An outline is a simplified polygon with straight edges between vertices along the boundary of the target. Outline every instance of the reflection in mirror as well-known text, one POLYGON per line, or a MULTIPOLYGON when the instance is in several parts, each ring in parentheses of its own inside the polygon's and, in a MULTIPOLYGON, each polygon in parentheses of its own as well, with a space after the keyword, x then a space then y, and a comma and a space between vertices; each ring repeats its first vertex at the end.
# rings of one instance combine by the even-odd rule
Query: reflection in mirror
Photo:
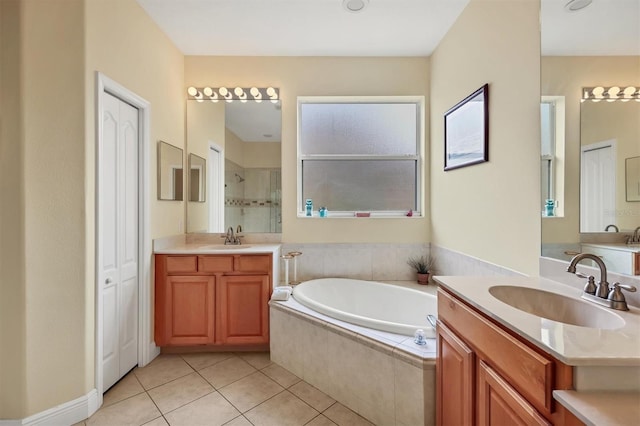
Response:
POLYGON ((280 140, 281 136, 281 120, 280 101, 272 102, 241 101, 225 102, 200 101, 191 99, 187 103, 187 144, 190 152, 208 160, 205 186, 207 195, 203 203, 187 203, 187 232, 223 232, 231 226, 236 230, 239 225, 244 233, 281 233, 281 182, 280 178, 281 162, 280 140))
POLYGON ((165 142, 159 140, 158 147, 158 200, 183 200, 183 150, 165 142))
POLYGON ((189 201, 194 202, 205 202, 205 193, 206 187, 205 183, 206 179, 206 160, 203 158, 194 154, 189 154, 189 177, 188 181, 189 187, 189 201))
MULTIPOLYGON (((581 101, 586 86, 624 84, 620 89, 624 89, 628 86, 640 87, 640 46, 637 35, 640 19, 637 0, 584 3, 587 7, 575 12, 567 12, 563 6, 567 3, 554 0, 541 0, 541 96, 564 97, 565 115, 556 122, 561 128, 558 133, 564 135, 564 156, 560 149, 554 179, 562 179, 551 186, 544 180, 543 192, 550 195, 546 199, 556 200, 554 216, 546 215, 543 207, 541 247, 542 256, 567 261, 574 255, 581 252, 596 253, 603 258, 608 270, 625 274, 638 274, 640 268, 631 269, 631 259, 639 249, 625 243, 631 231, 640 224, 640 203, 626 202, 624 164, 626 159, 636 154, 619 152, 627 149, 615 129, 633 123, 638 130, 638 114, 632 119, 616 109, 637 107, 639 103, 632 100, 625 102, 599 102, 581 101), (598 173, 592 170, 581 174, 581 146, 605 141, 615 139, 618 152, 612 169, 616 187, 608 192, 616 197, 605 210, 606 201, 597 202, 603 216, 607 212, 609 221, 584 227, 590 232, 581 231, 581 218, 590 214, 581 211, 581 185, 598 173), (604 15, 617 16, 617 20, 601 21, 604 15), (560 199, 562 194, 553 189, 564 190, 564 202, 560 199), (621 263, 611 262, 612 257, 622 259, 621 263), (594 31, 596 21, 600 30, 594 31)), ((634 142, 636 149, 640 149, 637 135, 634 142)), ((543 206, 546 200, 541 200, 543 206)))
POLYGON ((580 162, 581 166, 580 179, 581 200, 580 205, 580 232, 604 232, 608 225, 615 225, 620 232, 632 232, 640 223, 640 204, 627 201, 626 190, 625 159, 640 156, 640 102, 605 101, 597 102, 586 100, 581 105, 581 137, 580 162))

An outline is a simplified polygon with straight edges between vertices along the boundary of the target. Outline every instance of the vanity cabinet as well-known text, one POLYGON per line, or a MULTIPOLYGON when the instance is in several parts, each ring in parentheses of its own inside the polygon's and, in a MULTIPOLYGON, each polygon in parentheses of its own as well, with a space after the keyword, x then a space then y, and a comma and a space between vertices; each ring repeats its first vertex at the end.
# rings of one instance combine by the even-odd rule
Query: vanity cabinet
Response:
POLYGON ((204 345, 235 346, 264 345, 269 344, 268 304, 272 280, 272 254, 179 255, 155 254, 155 341, 158 346, 181 346, 204 345))
POLYGON ((565 365, 522 339, 514 333, 495 322, 441 287, 438 291, 438 311, 436 377, 436 413, 438 425, 495 425, 516 424, 539 425, 564 424, 564 410, 558 408, 551 397, 554 389, 570 389, 572 385, 572 367, 565 365))

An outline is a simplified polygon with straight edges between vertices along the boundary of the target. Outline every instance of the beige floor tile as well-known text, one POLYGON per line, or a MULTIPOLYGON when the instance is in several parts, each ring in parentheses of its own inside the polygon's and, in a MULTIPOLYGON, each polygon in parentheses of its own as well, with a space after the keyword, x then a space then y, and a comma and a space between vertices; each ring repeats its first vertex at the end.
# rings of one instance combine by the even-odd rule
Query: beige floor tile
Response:
POLYGON ((168 426, 168 424, 166 420, 162 417, 158 417, 150 422, 144 424, 143 426, 168 426))
POLYGON ((284 390, 285 389, 259 371, 218 390, 219 392, 239 410, 243 413, 263 402, 284 390))
POLYGON ((308 426, 337 426, 336 423, 335 423, 323 415, 321 414, 305 425, 308 426))
POLYGON ((314 387, 305 382, 299 382, 289 389, 292 393, 304 401, 315 409, 321 412, 330 407, 335 401, 327 395, 314 387))
POLYGON ((217 389, 218 389, 256 372, 256 369, 243 360, 237 357, 233 357, 201 370, 199 372, 203 377, 217 389))
POLYGON ((284 391, 249 411, 245 415, 254 426, 302 426, 319 414, 318 412, 288 391, 284 391))
POLYGON ((133 425, 138 426, 157 418, 161 415, 152 400, 146 393, 143 393, 100 409, 86 421, 87 426, 94 426, 133 425))
POLYGON ((284 368, 274 363, 261 370, 265 374, 282 386, 287 388, 301 381, 301 379, 295 375, 284 368))
POLYGON ((85 422, 83 421, 76 423, 71 426, 85 426, 85 422))
POLYGON ((206 352, 204 353, 197 353, 181 354, 182 358, 193 368, 197 371, 205 368, 235 356, 232 352, 206 352))
POLYGON ((222 425, 241 414, 217 392, 214 392, 205 396, 179 408, 165 415, 167 420, 171 426, 200 426, 198 425, 217 426, 222 425))
POLYGON ((373 426, 370 422, 365 419, 341 404, 340 403, 336 403, 330 407, 330 408, 323 412, 324 415, 335 423, 339 426, 373 426))
POLYGON ((161 355, 146 366, 142 368, 135 369, 134 373, 144 388, 148 390, 191 373, 194 371, 179 355, 161 355))
POLYGON ((150 390, 149 394, 159 409, 164 414, 176 409, 214 391, 213 387, 197 373, 193 372, 192 374, 183 377, 150 390))
POLYGON ((236 354, 255 368, 260 369, 267 367, 272 364, 270 357, 270 352, 239 352, 236 354))
POLYGON ((134 373, 129 373, 105 393, 103 399, 103 407, 107 406, 143 392, 144 390, 134 373))
POLYGON ((244 416, 240 416, 225 424, 224 426, 252 426, 252 425, 244 416))

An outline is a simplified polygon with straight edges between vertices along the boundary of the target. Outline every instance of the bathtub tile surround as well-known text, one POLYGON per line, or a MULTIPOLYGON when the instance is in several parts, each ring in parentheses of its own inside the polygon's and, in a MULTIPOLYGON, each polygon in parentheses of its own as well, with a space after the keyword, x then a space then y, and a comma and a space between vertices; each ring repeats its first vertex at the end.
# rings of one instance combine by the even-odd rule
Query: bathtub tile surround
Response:
POLYGON ((415 351, 409 349, 410 345, 416 346, 410 337, 370 330, 319 314, 291 299, 285 302, 272 302, 270 313, 272 359, 302 379, 374 423, 388 425, 413 425, 433 424, 435 420, 434 401, 424 401, 425 396, 434 400, 435 375, 435 341, 429 338, 427 346, 415 351))
POLYGON ((486 261, 452 250, 432 244, 430 250, 435 262, 436 275, 469 276, 526 276, 516 271, 496 265, 486 261))
MULTIPOLYGON (((290 243, 282 245, 282 253, 285 254, 292 251, 299 251, 304 254, 298 258, 298 280, 304 281, 316 278, 329 277, 338 277, 378 281, 397 280, 415 280, 415 273, 406 263, 409 257, 421 254, 429 254, 429 244, 301 244, 290 243)), ((284 276, 284 267, 281 262, 281 277, 284 276)), ((292 273, 294 267, 290 266, 292 273)))

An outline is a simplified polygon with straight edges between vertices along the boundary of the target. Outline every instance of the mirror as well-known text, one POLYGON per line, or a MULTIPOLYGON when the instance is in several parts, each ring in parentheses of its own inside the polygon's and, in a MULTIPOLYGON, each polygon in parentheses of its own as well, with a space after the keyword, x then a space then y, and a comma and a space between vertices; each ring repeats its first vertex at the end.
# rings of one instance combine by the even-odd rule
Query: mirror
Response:
MULTIPOLYGON (((541 256, 568 261, 572 256, 584 250, 582 244, 588 242, 617 243, 623 245, 629 231, 640 225, 640 203, 625 201, 625 160, 638 154, 618 152, 614 168, 615 183, 615 204, 608 209, 609 219, 621 229, 617 234, 612 226, 606 234, 604 225, 588 226, 581 230, 581 218, 586 215, 581 210, 581 184, 592 173, 581 173, 581 153, 583 145, 615 138, 620 149, 629 150, 620 140, 623 136, 615 134, 617 128, 633 124, 638 132, 638 114, 633 119, 617 109, 639 108, 639 102, 581 102, 584 87, 623 85, 640 86, 640 52, 637 40, 637 29, 640 24, 637 12, 637 2, 593 2, 582 10, 571 12, 565 10, 565 1, 541 0, 541 96, 561 99, 561 114, 557 115, 558 134, 563 136, 557 159, 556 186, 548 185, 556 191, 549 197, 545 197, 545 187, 541 187, 542 233, 541 256), (545 217, 545 198, 558 200, 551 217, 545 217), (622 19, 602 24, 601 16, 605 13, 622 19), (596 22, 600 31, 592 31, 596 22)), ((639 140, 636 132, 634 146, 640 150, 639 140)), ((608 266, 608 270, 620 272, 619 268, 608 266)), ((594 252, 592 247, 584 251, 594 252)))
MULTIPOLYGON (((616 228, 621 232, 633 232, 640 223, 640 204, 627 198, 627 188, 626 163, 635 157, 640 156, 640 102, 605 101, 595 102, 587 100, 581 104, 580 119, 580 201, 580 233, 604 232, 609 225, 616 226, 608 228, 613 232, 616 228)), ((638 194, 637 181, 632 189, 638 194)))
POLYGON ((281 102, 264 101, 260 102, 252 101, 214 102, 189 99, 187 103, 187 147, 192 156, 202 158, 207 170, 202 176, 203 182, 203 198, 201 202, 187 202, 187 232, 223 232, 230 227, 236 230, 240 227, 244 233, 281 233, 281 102))
POLYGON ((165 142, 159 140, 158 147, 158 200, 183 200, 183 150, 165 142))
POLYGON ((189 190, 189 202, 205 202, 206 180, 206 160, 203 158, 194 154, 189 154, 189 176, 188 180, 189 190))

